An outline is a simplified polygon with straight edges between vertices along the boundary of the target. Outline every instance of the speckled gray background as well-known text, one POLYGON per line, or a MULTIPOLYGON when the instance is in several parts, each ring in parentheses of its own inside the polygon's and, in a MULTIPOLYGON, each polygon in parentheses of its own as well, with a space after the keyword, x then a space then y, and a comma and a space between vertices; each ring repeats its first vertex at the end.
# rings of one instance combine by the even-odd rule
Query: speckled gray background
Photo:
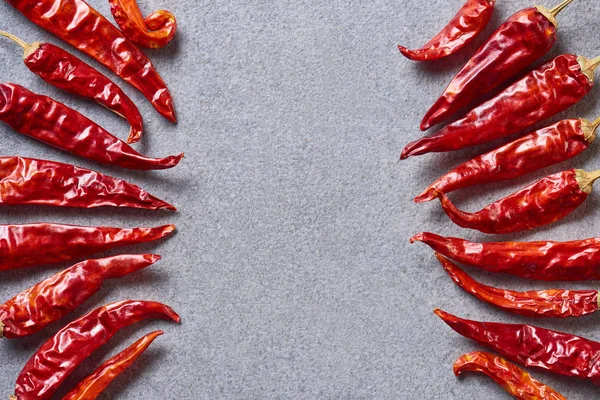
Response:
MULTIPOLYGON (((163 255, 163 261, 143 272, 109 283, 72 317, 107 302, 129 298, 162 300, 182 314, 181 326, 152 321, 125 330, 81 367, 61 390, 62 394, 109 356, 158 326, 166 332, 139 362, 104 393, 103 399, 239 399, 332 398, 355 399, 467 399, 510 398, 490 380, 474 375, 458 381, 450 370, 455 357, 479 347, 456 335, 431 313, 435 306, 474 319, 530 322, 484 305, 454 287, 425 245, 408 245, 408 238, 422 229, 477 240, 490 238, 454 227, 435 203, 413 205, 412 198, 439 174, 483 149, 397 161, 402 146, 421 135, 417 128, 420 118, 477 45, 441 63, 417 65, 401 57, 394 45, 420 46, 452 17, 461 0, 295 1, 140 1, 144 13, 166 6, 178 16, 180 31, 175 42, 163 50, 147 51, 173 92, 180 122, 176 127, 163 120, 133 88, 125 87, 144 114, 147 134, 137 149, 154 156, 186 152, 186 157, 177 169, 159 172, 131 172, 97 165, 45 146, 0 126, 1 153, 67 161, 130 180, 179 206, 179 213, 102 210, 86 211, 31 207, 1 208, 0 223, 53 222, 131 226, 177 223, 179 233, 166 242, 125 249, 131 252, 152 251, 163 255)), ((30 74, 20 60, 20 49, 6 40, 0 41, 0 80, 18 83, 72 105, 124 139, 128 130, 124 122, 96 105, 60 93, 30 74)), ((591 57, 600 53, 600 2, 577 0, 561 15, 560 38, 552 53, 575 52, 591 57)), ((594 194, 577 212, 551 227, 500 239, 576 239, 600 234, 600 194, 594 194)), ((463 191, 453 196, 459 206, 472 211, 538 177, 573 165, 590 169, 600 167, 596 145, 576 160, 513 182, 463 191)), ((11 394, 16 376, 29 357, 62 324, 56 324, 27 340, 0 342, 0 393, 11 394)), ((28 41, 45 40, 61 44, 4 3, 0 4, 0 29, 6 29, 28 41)), ((1 273, 0 299, 7 299, 59 269, 55 267, 1 273)), ((572 399, 597 398, 599 392, 591 384, 534 373, 572 399)), ((600 323, 594 315, 576 320, 534 322, 600 340, 600 323)), ((474 276, 490 284, 517 289, 548 288, 546 284, 470 271, 474 276)), ((582 103, 564 115, 593 118, 600 114, 600 92, 595 88, 582 103)), ((501 0, 486 36, 509 15, 531 3, 521 0, 501 0)), ((93 0, 91 4, 109 16, 108 2, 93 0)), ((557 285, 564 288, 597 287, 597 283, 557 285)))

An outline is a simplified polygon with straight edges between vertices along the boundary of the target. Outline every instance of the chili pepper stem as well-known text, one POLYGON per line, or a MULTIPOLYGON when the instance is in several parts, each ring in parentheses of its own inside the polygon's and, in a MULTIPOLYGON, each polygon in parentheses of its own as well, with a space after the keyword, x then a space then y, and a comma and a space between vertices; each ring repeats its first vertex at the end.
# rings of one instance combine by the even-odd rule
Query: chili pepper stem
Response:
POLYGON ((30 44, 21 39, 16 36, 4 31, 0 31, 0 36, 3 36, 11 40, 16 43, 24 49, 24 53, 23 58, 25 59, 31 54, 39 47, 39 43, 35 42, 37 43, 30 44))
POLYGON ((555 17, 569 5, 573 0, 564 0, 563 2, 552 9, 550 10, 550 14, 555 17))
POLYGON ((594 72, 596 68, 600 65, 600 56, 593 59, 589 59, 580 55, 577 59, 581 67, 583 74, 587 76, 591 83, 594 81, 594 72))
POLYGON ((594 130, 598 129, 599 126, 600 128, 600 117, 598 117, 593 123, 592 121, 592 126, 594 130))
POLYGON ((591 172, 587 172, 583 170, 576 169, 576 179, 579 185, 581 191, 587 193, 591 193, 593 184, 596 180, 600 179, 600 170, 593 171, 591 172))

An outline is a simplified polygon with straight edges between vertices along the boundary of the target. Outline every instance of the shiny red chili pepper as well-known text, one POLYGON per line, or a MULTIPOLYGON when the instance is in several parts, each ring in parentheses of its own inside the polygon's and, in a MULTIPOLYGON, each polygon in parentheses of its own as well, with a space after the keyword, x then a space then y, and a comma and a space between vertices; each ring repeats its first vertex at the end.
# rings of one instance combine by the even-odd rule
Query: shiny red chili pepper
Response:
POLYGON ((111 11, 115 20, 123 33, 127 38, 138 45, 149 48, 155 49, 164 47, 172 40, 176 33, 177 27, 177 22, 175 16, 170 12, 163 10, 156 11, 144 19, 138 6, 136 0, 109 0, 111 11))
POLYGON ((170 121, 176 122, 174 107, 171 96, 167 87, 149 59, 115 27, 104 17, 83 0, 7 0, 7 2, 19 11, 32 22, 72 45, 104 65, 116 74, 139 90, 152 104, 158 112, 170 121))
POLYGON ((15 396, 17 400, 42 400, 50 398, 57 389, 76 367, 96 350, 106 343, 121 329, 146 319, 160 319, 171 320, 178 323, 181 319, 170 307, 156 302, 127 300, 106 305, 69 324, 44 344, 39 349, 26 364, 16 381, 15 396))
POLYGON ((141 137, 143 130, 143 121, 138 109, 128 96, 113 82, 97 70, 73 55, 52 44, 35 42, 31 45, 8 33, 0 31, 0 35, 10 38, 25 50, 23 58, 25 65, 33 72, 48 83, 69 93, 93 100, 104 106, 127 120, 131 126, 128 143, 137 142, 141 137))
POLYGON ((32 335, 52 323, 61 319, 74 310, 99 290, 103 282, 108 279, 115 279, 134 272, 153 264, 162 258, 158 255, 148 254, 142 255, 124 255, 80 262, 24 291, 0 306, 0 337, 15 338, 32 335))
POLYGON ((511 179, 561 162, 574 157, 586 149, 596 138, 596 131, 600 123, 600 117, 594 123, 584 119, 567 119, 517 139, 489 152, 474 158, 462 164, 438 179, 428 187, 425 191, 415 198, 415 203, 436 199, 436 192, 449 193, 456 190, 475 185, 511 179))
POLYGON ((439 33, 420 49, 416 50, 410 50, 402 46, 398 46, 401 53, 406 57, 415 61, 428 61, 441 59, 455 53, 464 47, 474 39, 487 25, 493 14, 495 4, 495 0, 468 0, 450 22, 439 33))
POLYGON ((164 333, 163 331, 155 331, 145 336, 123 351, 105 362, 90 375, 82 381, 70 392, 62 400, 85 400, 96 399, 110 383, 134 363, 137 359, 152 343, 156 338, 164 333))
POLYGON ((481 322, 462 319, 437 309, 434 312, 458 333, 493 349, 504 357, 526 366, 543 369, 563 375, 589 379, 596 383, 600 383, 600 343, 577 336, 528 325, 481 322))
POLYGON ((82 157, 103 163, 131 169, 147 170, 172 168, 178 164, 184 155, 170 156, 161 159, 145 157, 95 123, 76 111, 46 96, 36 94, 19 85, 13 84, 0 84, 0 120, 10 126, 19 133, 32 137, 45 143, 82 157))
POLYGON ((472 110, 464 117, 447 126, 435 134, 409 143, 404 149, 401 155, 401 159, 433 152, 444 152, 456 150, 492 141, 523 130, 539 122, 551 117, 575 104, 589 92, 593 85, 593 72, 600 63, 600 57, 593 60, 589 60, 573 55, 561 55, 524 76, 493 98, 472 110))
POLYGON ((150 209, 164 209, 175 211, 175 207, 149 194, 137 186, 122 180, 104 175, 94 171, 59 162, 18 157, 0 157, 0 204, 35 204, 82 208, 92 208, 105 206, 139 208, 150 209))
POLYGON ((453 79, 441 96, 425 115, 421 123, 421 130, 425 130, 445 120, 462 108, 468 105, 481 95, 490 91, 520 72, 533 62, 540 58, 550 50, 556 41, 556 30, 557 26, 556 15, 566 7, 572 0, 566 0, 552 10, 538 6, 521 10, 505 21, 477 51, 470 60, 453 79))
POLYGON ((598 290, 549 290, 520 292, 496 288, 481 284, 473 279, 456 265, 446 258, 436 253, 438 259, 448 274, 457 285, 480 300, 496 306, 510 312, 527 316, 538 317, 555 317, 560 318, 577 317, 596 312, 600 308, 598 290))
POLYGON ((462 356, 454 363, 454 372, 457 377, 467 371, 471 371, 483 373, 497 382, 500 386, 517 399, 528 400, 566 400, 566 398, 552 388, 538 381, 525 371, 504 359, 493 354, 480 351, 476 351, 462 356))

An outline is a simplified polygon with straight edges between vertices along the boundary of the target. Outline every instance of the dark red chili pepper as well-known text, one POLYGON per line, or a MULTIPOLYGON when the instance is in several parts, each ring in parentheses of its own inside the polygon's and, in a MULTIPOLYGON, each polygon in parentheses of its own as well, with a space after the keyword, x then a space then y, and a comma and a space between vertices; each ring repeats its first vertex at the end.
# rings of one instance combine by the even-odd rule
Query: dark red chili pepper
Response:
POLYGON ((7 2, 19 11, 32 22, 72 45, 104 65, 116 74, 139 90, 152 104, 159 113, 169 120, 175 122, 175 113, 171 96, 167 87, 149 59, 115 27, 104 17, 83 0, 7 0, 7 2))
POLYGON ((425 191, 415 198, 415 203, 436 199, 436 192, 449 193, 453 191, 474 185, 511 179, 561 162, 574 157, 589 147, 590 143, 596 139, 596 131, 600 123, 600 118, 593 122, 583 119, 567 119, 517 139, 489 152, 474 158, 462 164, 438 179, 428 187, 425 191))
POLYGON ((494 380, 505 390, 517 399, 528 400, 566 400, 566 398, 552 388, 538 381, 525 371, 504 359, 493 354, 480 351, 476 351, 462 356, 454 363, 454 372, 457 377, 467 371, 471 371, 483 373, 494 380))
POLYGON ((31 335, 39 331, 50 324, 61 319, 74 310, 99 290, 104 280, 118 278, 144 268, 160 260, 161 256, 150 254, 142 255, 124 255, 80 262, 24 291, 0 306, 0 337, 15 338, 31 335))
POLYGON ((111 11, 115 20, 123 33, 127 38, 138 45, 149 48, 161 48, 165 46, 172 40, 176 33, 177 27, 177 22, 175 16, 170 12, 163 10, 156 11, 144 19, 138 6, 136 0, 109 0, 111 11))
POLYGON ((496 288, 481 284, 473 279, 456 265, 449 260, 436 253, 438 259, 448 274, 457 285, 480 300, 496 306, 513 313, 535 317, 555 317, 560 318, 577 317, 596 312, 600 308, 598 290, 549 290, 520 292, 496 288))
POLYGON ((552 10, 538 6, 521 10, 505 21, 477 51, 470 60, 453 79, 441 96, 425 115, 421 123, 421 130, 425 130, 445 120, 462 108, 468 105, 481 95, 490 91, 520 72, 533 62, 540 58, 550 50, 556 41, 556 30, 557 26, 556 15, 566 7, 572 0, 566 0, 552 10))
POLYGON ((35 42, 31 45, 8 33, 0 31, 0 35, 11 39, 25 49, 23 59, 26 66, 33 72, 45 81, 56 87, 69 93, 93 100, 104 106, 127 120, 131 127, 128 143, 137 142, 141 137, 143 130, 143 121, 138 109, 128 96, 113 82, 97 70, 73 55, 52 44, 35 42))
POLYGON ((70 392, 62 400, 87 400, 96 399, 110 383, 134 363, 137 359, 152 343, 156 338, 164 333, 163 331, 155 331, 145 336, 123 351, 105 362, 90 375, 82 381, 70 392))
POLYGON ((543 369, 563 375, 589 379, 596 383, 600 383, 600 343, 577 336, 528 325, 481 322, 462 319, 440 310, 435 310, 436 315, 443 319, 450 327, 458 333, 493 349, 504 357, 526 366, 543 369))
POLYGON ((456 150, 492 141, 523 130, 560 112, 575 104, 589 92, 593 85, 593 72, 600 63, 600 57, 593 60, 589 60, 573 55, 561 55, 524 76, 493 98, 472 110, 464 117, 447 126, 435 134, 410 143, 403 149, 401 159, 433 152, 444 152, 456 150))
POLYGON ((44 344, 39 349, 26 364, 16 381, 15 395, 17 400, 42 400, 50 398, 61 384, 77 366, 99 348, 106 343, 121 329, 148 318, 171 320, 178 323, 181 319, 170 307, 156 302, 127 300, 106 305, 69 324, 44 344))
POLYGON ((0 120, 10 126, 19 133, 32 137, 45 143, 85 158, 107 164, 119 166, 124 168, 144 170, 172 168, 178 164, 184 155, 170 156, 161 159, 145 157, 95 123, 76 111, 46 96, 38 95, 16 84, 0 84, 0 120))
POLYGON ((493 14, 495 4, 495 0, 468 0, 450 22, 439 33, 420 49, 416 50, 410 50, 402 46, 398 46, 401 53, 406 57, 415 61, 425 61, 438 60, 455 53, 464 47, 474 39, 488 24, 493 14))
POLYGON ((164 209, 175 211, 175 207, 149 194, 137 186, 122 180, 104 175, 94 171, 59 162, 18 157, 0 157, 0 204, 35 204, 82 208, 92 208, 105 206, 139 208, 150 209, 164 209))

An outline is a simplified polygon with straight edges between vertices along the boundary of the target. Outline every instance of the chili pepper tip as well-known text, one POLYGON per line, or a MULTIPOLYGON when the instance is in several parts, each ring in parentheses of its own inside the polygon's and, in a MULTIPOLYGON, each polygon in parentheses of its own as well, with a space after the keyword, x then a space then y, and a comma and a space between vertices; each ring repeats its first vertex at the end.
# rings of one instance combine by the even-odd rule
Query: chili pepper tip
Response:
POLYGON ((436 195, 436 191, 430 188, 428 188, 419 195, 414 198, 414 203, 419 203, 426 202, 434 200, 437 196, 436 195))
POLYGON ((411 244, 415 243, 417 241, 422 241, 423 237, 423 232, 419 233, 410 238, 409 240, 411 244))

